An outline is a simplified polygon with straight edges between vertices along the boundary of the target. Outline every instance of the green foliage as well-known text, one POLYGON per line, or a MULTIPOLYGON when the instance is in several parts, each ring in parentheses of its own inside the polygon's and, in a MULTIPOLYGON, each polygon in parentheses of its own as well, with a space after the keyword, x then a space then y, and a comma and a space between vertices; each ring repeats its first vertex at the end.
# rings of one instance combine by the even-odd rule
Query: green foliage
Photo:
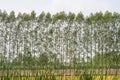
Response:
POLYGON ((15 21, 15 12, 13 11, 11 11, 8 17, 8 21, 11 22, 15 21))
POLYGON ((30 15, 26 13, 23 13, 22 18, 23 21, 29 21, 30 19, 30 15))
POLYGON ((106 11, 104 15, 104 21, 105 23, 108 22, 112 21, 112 13, 108 11, 106 11))
MULTIPOLYGON (((18 60, 18 62, 21 60, 24 62, 20 64, 22 64, 27 67, 26 68, 30 67, 29 68, 33 66, 31 65, 35 65, 35 61, 34 57, 33 57, 31 52, 29 51, 25 53, 22 55, 18 55, 23 57, 22 58, 22 59, 18 60)), ((17 59, 21 58, 22 57, 20 57, 17 59)))
POLYGON ((52 18, 51 20, 51 14, 48 12, 46 15, 45 22, 51 22, 52 18))
POLYGON ((120 14, 116 12, 114 12, 112 16, 112 21, 115 22, 119 20, 120 16, 120 14))
POLYGON ((59 20, 63 20, 63 21, 67 19, 67 16, 64 11, 57 13, 54 15, 53 16, 53 22, 55 22, 59 20))
POLYGON ((103 66, 100 65, 102 65, 102 61, 104 66, 102 67, 109 67, 106 65, 110 65, 108 66, 113 68, 117 65, 116 64, 120 65, 120 61, 119 63, 120 59, 120 54, 119 56, 120 53, 116 51, 111 51, 113 52, 106 53, 102 55, 101 53, 96 53, 94 57, 93 58, 94 66, 98 68, 103 66))
POLYGON ((86 19, 86 23, 90 24, 95 23, 95 17, 93 13, 91 13, 86 19))
POLYGON ((43 53, 39 55, 39 64, 43 66, 47 65, 49 60, 48 57, 47 53, 43 53))
POLYGON ((22 19, 22 13, 20 11, 17 16, 18 21, 20 19, 22 19))
POLYGON ((38 22, 40 22, 44 20, 45 16, 45 12, 42 12, 38 17, 38 22))
POLYGON ((7 21, 8 15, 6 11, 5 10, 2 14, 2 21, 6 21, 5 20, 7 21))
POLYGON ((53 29, 50 29, 49 32, 52 36, 53 33, 53 29))
POLYGON ((31 20, 34 20, 36 18, 36 14, 35 11, 32 11, 30 17, 31 20))
POLYGON ((103 13, 101 12, 97 12, 94 14, 94 18, 95 22, 101 24, 103 21, 103 13))
POLYGON ((118 38, 120 41, 120 27, 118 30, 118 38))
POLYGON ((79 22, 83 21, 84 19, 84 15, 80 12, 79 12, 76 17, 76 21, 79 22))
POLYGON ((75 14, 71 12, 70 11, 67 17, 67 18, 69 21, 70 22, 74 21, 75 17, 75 14))
POLYGON ((55 75, 52 75, 50 80, 56 80, 56 79, 55 75))

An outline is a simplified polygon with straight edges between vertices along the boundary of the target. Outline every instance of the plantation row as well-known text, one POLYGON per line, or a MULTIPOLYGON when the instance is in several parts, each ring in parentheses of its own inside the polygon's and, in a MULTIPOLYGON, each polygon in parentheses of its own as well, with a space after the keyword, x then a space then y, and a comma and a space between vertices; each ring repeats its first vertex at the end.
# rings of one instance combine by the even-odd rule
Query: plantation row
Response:
POLYGON ((84 16, 81 12, 77 14, 71 12, 67 14, 63 11, 55 14, 46 13, 42 12, 39 16, 36 16, 36 14, 33 10, 30 14, 26 13, 19 13, 19 14, 15 16, 15 12, 13 11, 8 14, 6 11, 0 11, 0 69, 32 69, 36 68, 41 69, 53 69, 58 68, 56 69, 69 68, 103 68, 107 69, 112 68, 119 68, 120 64, 120 14, 115 12, 113 13, 107 11, 104 13, 100 12, 92 13, 88 16, 84 16))

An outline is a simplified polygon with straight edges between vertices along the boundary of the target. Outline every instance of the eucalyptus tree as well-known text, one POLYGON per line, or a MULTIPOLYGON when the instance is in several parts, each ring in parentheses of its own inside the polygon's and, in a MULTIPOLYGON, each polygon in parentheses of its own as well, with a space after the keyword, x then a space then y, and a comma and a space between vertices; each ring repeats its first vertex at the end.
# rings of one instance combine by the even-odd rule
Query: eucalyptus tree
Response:
MULTIPOLYGON (((0 24, 1 22, 0 27, 0 44, 1 48, 0 46, 1 51, 1 55, 0 56, 6 56, 4 54, 3 47, 4 49, 4 43, 3 45, 4 41, 4 35, 3 37, 4 33, 2 32, 5 32, 1 29, 3 29, 2 26, 2 11, 0 9, 0 24)), ((0 65, 3 66, 4 62, 4 58, 2 57, 1 57, 1 61, 2 61, 0 65), (2 62, 3 62, 3 63, 2 64, 2 62)))
MULTIPOLYGON (((90 72, 85 70, 87 70, 87 68, 91 68, 92 70, 92 58, 93 54, 92 50, 94 49, 92 49, 93 43, 93 34, 94 30, 93 32, 94 29, 91 28, 94 27, 94 22, 93 24, 94 20, 94 17, 92 13, 87 17, 86 16, 84 23, 83 22, 83 27, 81 29, 81 39, 83 40, 80 41, 82 44, 81 48, 82 46, 83 49, 81 57, 82 56, 84 71, 86 72, 90 72)), ((90 71, 92 71, 91 69, 90 71)))
POLYGON ((7 60, 6 58, 8 58, 2 53, 0 53, 0 66, 3 66, 1 68, 4 66, 7 60))
MULTIPOLYGON (((82 56, 83 48, 83 34, 84 20, 84 15, 80 12, 76 15, 75 22, 75 27, 76 25, 75 29, 76 33, 75 31, 76 35, 77 39, 76 37, 77 47, 76 46, 77 50, 79 60, 78 58, 78 60, 79 66, 77 67, 80 67, 80 63, 83 63, 82 62, 82 60, 81 59, 83 55, 82 56)), ((81 64, 81 65, 82 65, 83 64, 81 64)))
MULTIPOLYGON (((60 61, 61 63, 62 66, 63 65, 62 61, 63 63, 64 61, 64 55, 65 57, 64 52, 65 54, 64 49, 65 46, 63 40, 64 42, 63 38, 64 39, 63 31, 64 32, 63 30, 65 26, 66 22, 66 20, 67 16, 66 16, 65 12, 61 12, 57 13, 54 15, 53 16, 54 32, 52 33, 54 34, 53 39, 54 37, 53 43, 54 41, 54 49, 57 54, 58 52, 59 60, 62 60, 60 61)), ((61 65, 61 69, 62 67, 61 65)))
POLYGON ((83 35, 84 21, 84 15, 80 12, 74 17, 76 18, 73 18, 72 22, 69 22, 70 25, 71 23, 70 30, 70 34, 71 32, 70 37, 71 35, 70 44, 70 48, 69 52, 71 52, 68 54, 72 53, 72 56, 70 55, 72 59, 72 61, 74 65, 73 65, 76 70, 77 67, 78 70, 73 71, 76 72, 76 71, 78 72, 74 74, 80 73, 81 74, 82 73, 80 69, 81 68, 84 66, 84 59, 86 58, 82 58, 85 56, 83 56, 84 54, 83 41, 84 43, 83 39, 83 35))
POLYGON ((68 24, 67 37, 66 40, 69 41, 67 42, 68 44, 67 45, 68 45, 67 50, 70 50, 71 53, 67 53, 69 56, 70 57, 70 64, 73 64, 71 65, 72 68, 74 66, 74 63, 72 62, 72 58, 75 56, 75 53, 74 52, 75 52, 75 44, 74 43, 75 42, 75 37, 76 37, 76 35, 74 31, 75 26, 74 26, 75 14, 71 12, 69 12, 68 16, 67 16, 67 24, 68 24), (74 33, 72 34, 72 33, 74 33), (74 34, 74 35, 73 34, 74 34), (70 43, 71 43, 71 44, 70 43))
MULTIPOLYGON (((64 65, 66 61, 66 57, 65 53, 66 55, 65 48, 66 47, 65 42, 67 40, 63 39, 65 38, 64 31, 64 27, 65 29, 67 22, 66 24, 67 17, 66 13, 63 11, 58 13, 57 12, 54 16, 53 14, 53 20, 54 30, 53 35, 54 33, 53 37, 54 39, 53 40, 54 44, 53 42, 54 46, 54 50, 57 55, 57 57, 59 60, 59 64, 56 65, 59 65, 60 63, 60 68, 63 69, 63 71, 61 71, 61 74, 64 74, 64 67, 66 65, 64 65)), ((62 80, 62 77, 61 78, 62 80)))
MULTIPOLYGON (((8 38, 7 25, 6 27, 7 19, 8 15, 6 11, 3 11, 1 15, 1 28, 3 39, 3 43, 2 41, 3 45, 3 54, 7 57, 9 57, 5 55, 8 55, 7 44, 6 46, 8 39, 6 38, 8 38)), ((7 63, 7 62, 8 61, 4 62, 7 63)))
POLYGON ((8 60, 12 60, 12 57, 13 59, 16 51, 15 47, 16 45, 15 38, 16 40, 15 34, 16 36, 15 31, 17 30, 15 30, 17 22, 16 24, 16 21, 15 12, 13 11, 11 11, 8 17, 8 18, 7 26, 8 30, 9 35, 8 33, 9 39, 8 43, 9 41, 9 55, 10 59, 8 60))
MULTIPOLYGON (((51 19, 52 21, 51 16, 51 14, 48 12, 45 17, 45 22, 44 27, 45 31, 44 34, 45 42, 44 47, 45 45, 45 51, 48 52, 49 52, 50 44, 51 41, 50 40, 49 30, 51 26, 51 21, 52 23, 51 19)), ((49 54, 48 53, 48 55, 49 55, 49 54)))
MULTIPOLYGON (((50 45, 52 40, 50 34, 49 35, 49 30, 52 24, 51 25, 52 19, 51 18, 51 14, 48 12, 45 16, 45 20, 44 24, 45 22, 44 27, 45 30, 43 34, 44 36, 44 43, 43 48, 44 48, 47 55, 48 56, 50 56, 50 53, 49 53, 51 50, 51 45, 50 45)), ((45 66, 49 69, 50 69, 49 63, 48 65, 45 66)), ((48 57, 48 61, 50 61, 50 57, 48 57)))
MULTIPOLYGON (((103 17, 104 19, 103 19, 103 30, 105 31, 103 32, 103 37, 104 37, 104 39, 102 39, 102 40, 104 44, 103 44, 103 51, 102 51, 102 54, 103 55, 102 58, 105 57, 104 54, 106 54, 106 53, 111 51, 111 46, 112 46, 112 43, 115 43, 113 42, 113 38, 112 35, 114 35, 114 31, 113 32, 112 25, 114 25, 112 24, 112 13, 107 11, 105 13, 103 17)), ((107 69, 109 69, 110 68, 110 64, 112 63, 110 61, 111 59, 110 59, 110 56, 108 60, 109 60, 109 62, 106 61, 108 64, 104 64, 103 60, 102 60, 102 67, 105 67, 106 66, 107 68, 106 68, 106 74, 107 74, 107 69), (109 62, 110 62, 110 63, 109 62)), ((106 55, 109 56, 109 55, 106 55)))
POLYGON ((91 37, 90 33, 91 35, 90 30, 90 24, 91 26, 90 21, 88 17, 84 24, 84 25, 83 29, 82 27, 83 31, 82 37, 83 36, 82 38, 83 40, 82 39, 83 49, 82 57, 83 61, 83 66, 85 74, 87 74, 85 73, 90 71, 87 71, 87 68, 91 66, 89 65, 90 63, 90 35, 91 37))
MULTIPOLYGON (((30 26, 29 28, 30 24, 30 15, 26 13, 23 13, 22 15, 21 26, 22 35, 21 33, 22 37, 23 46, 22 44, 23 48, 23 55, 24 53, 23 58, 24 59, 25 56, 26 53, 27 55, 28 51, 31 51, 29 46, 30 46, 29 36, 30 38, 29 33, 30 26)), ((29 63, 25 62, 27 63, 23 64, 24 66, 29 63)), ((23 62, 25 61, 23 59, 23 62)))
MULTIPOLYGON (((94 52, 96 56, 96 53, 100 51, 99 48, 99 46, 97 46, 101 43, 99 43, 99 39, 100 35, 99 36, 100 31, 100 27, 101 27, 103 20, 102 22, 103 18, 103 13, 101 12, 96 12, 94 15, 94 21, 95 21, 94 25, 95 23, 94 28, 94 33, 93 37, 94 41, 94 45, 95 49, 94 47, 95 52, 94 52)), ((101 65, 97 65, 101 63, 100 62, 98 64, 93 65, 96 67, 99 67, 101 65)), ((100 61, 100 59, 98 57, 98 61, 100 61)))
MULTIPOLYGON (((120 36, 119 32, 120 34, 120 26, 119 28, 120 22, 119 24, 120 20, 120 14, 115 12, 114 12, 112 16, 112 25, 113 23, 112 27, 111 31, 112 29, 112 34, 113 34, 112 37, 113 41, 112 46, 112 50, 117 51, 116 60, 119 55, 120 53, 120 52, 119 48, 120 50, 119 44, 120 44, 119 40, 120 40, 119 34, 120 36), (115 33, 113 33, 113 32, 114 32, 115 33)), ((117 66, 116 73, 117 75, 118 67, 119 63, 117 59, 115 63, 115 66, 117 66)))
POLYGON ((29 29, 29 34, 28 32, 29 36, 28 39, 29 37, 29 43, 31 48, 30 49, 31 54, 32 52, 32 56, 35 56, 32 58, 34 58, 32 62, 33 62, 33 65, 36 65, 37 64, 35 59, 36 55, 35 57, 36 47, 35 48, 36 39, 36 35, 37 37, 36 32, 36 30, 35 30, 37 23, 36 19, 36 15, 35 11, 32 11, 30 15, 30 22, 28 27, 29 27, 28 31, 29 29))
MULTIPOLYGON (((69 61, 69 67, 71 68, 70 71, 70 75, 75 75, 73 74, 72 74, 71 70, 73 67, 75 73, 75 67, 76 63, 75 65, 76 59, 76 54, 75 56, 76 52, 76 47, 75 40, 76 36, 74 23, 75 19, 75 17, 76 17, 74 13, 70 12, 69 13, 67 17, 67 26, 65 32, 64 36, 65 34, 64 40, 65 38, 64 42, 66 40, 65 44, 66 42, 65 46, 66 44, 66 55, 70 58, 68 59, 69 61)), ((71 79, 72 79, 72 78, 71 77, 71 79)))
POLYGON ((0 66, 5 67, 3 66, 7 66, 5 64, 7 63, 7 59, 6 54, 7 51, 6 46, 6 41, 7 43, 6 38, 7 38, 6 34, 5 30, 6 32, 6 27, 5 23, 4 18, 7 17, 7 13, 4 11, 3 13, 0 9, 0 52, 1 50, 0 57, 0 66), (4 16, 3 17, 3 15, 4 15, 4 16))
POLYGON ((37 22, 38 20, 36 28, 37 36, 37 43, 36 43, 38 51, 38 52, 42 53, 40 52, 43 51, 42 47, 42 43, 39 43, 43 41, 43 35, 42 35, 44 30, 44 26, 45 16, 45 12, 41 12, 41 13, 38 17, 37 22))
MULTIPOLYGON (((43 42, 44 38, 43 39, 44 33, 43 35, 44 30, 44 26, 45 16, 45 12, 41 12, 41 13, 37 18, 37 24, 35 29, 36 33, 36 43, 35 44, 37 52, 36 51, 37 55, 41 55, 44 51, 44 48, 41 46, 43 46, 43 42)), ((39 57, 37 57, 38 59, 38 64, 37 62, 38 66, 42 66, 42 64, 40 64, 39 57)))

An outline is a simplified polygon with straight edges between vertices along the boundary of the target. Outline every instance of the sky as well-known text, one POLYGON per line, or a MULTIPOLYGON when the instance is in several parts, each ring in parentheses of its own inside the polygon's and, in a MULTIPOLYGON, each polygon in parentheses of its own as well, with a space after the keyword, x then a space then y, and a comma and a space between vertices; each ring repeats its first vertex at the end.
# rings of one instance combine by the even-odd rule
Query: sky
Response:
POLYGON ((9 13, 9 12, 13 10, 17 13, 16 14, 19 12, 23 12, 21 13, 25 12, 30 13, 33 9, 37 14, 38 16, 42 11, 49 12, 53 14, 57 13, 55 12, 65 11, 66 13, 71 12, 72 12, 76 13, 81 12, 85 15, 89 15, 92 12, 93 13, 101 11, 104 12, 108 10, 108 11, 115 12, 120 12, 120 0, 0 0, 0 8, 2 11, 5 10, 9 13))

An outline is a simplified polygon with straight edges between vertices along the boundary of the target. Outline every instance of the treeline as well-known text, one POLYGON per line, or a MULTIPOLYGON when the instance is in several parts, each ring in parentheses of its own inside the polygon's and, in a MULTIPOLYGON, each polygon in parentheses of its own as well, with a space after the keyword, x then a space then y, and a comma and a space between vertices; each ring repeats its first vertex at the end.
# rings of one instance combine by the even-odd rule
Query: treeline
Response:
POLYGON ((84 16, 81 12, 77 14, 70 12, 67 15, 64 11, 53 14, 42 12, 37 17, 35 11, 32 11, 30 14, 26 13, 19 13, 16 16, 14 11, 11 11, 9 14, 5 11, 0 11, 0 60, 0 64, 1 68, 18 68, 33 68, 31 67, 40 68, 81 68, 88 67, 92 68, 99 67, 106 67, 110 68, 112 66, 116 67, 120 66, 120 61, 118 62, 120 54, 120 15, 119 13, 106 11, 105 13, 100 12, 92 13, 88 16, 84 16))

